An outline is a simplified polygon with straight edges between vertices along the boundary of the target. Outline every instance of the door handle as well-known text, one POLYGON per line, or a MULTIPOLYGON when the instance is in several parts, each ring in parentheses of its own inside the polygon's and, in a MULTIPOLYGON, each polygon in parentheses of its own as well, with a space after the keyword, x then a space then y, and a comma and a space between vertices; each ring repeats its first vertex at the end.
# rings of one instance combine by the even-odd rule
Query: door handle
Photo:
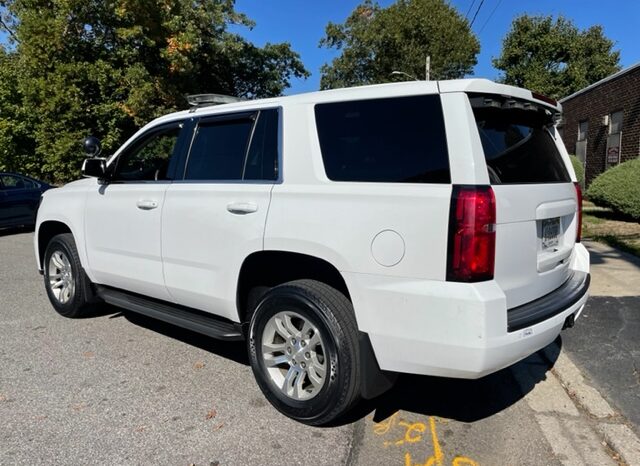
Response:
POLYGON ((227 209, 230 213, 244 215, 244 214, 255 213, 258 209, 258 205, 252 202, 234 202, 227 205, 227 209))
POLYGON ((139 209, 144 210, 152 210, 158 207, 158 202, 154 200, 138 200, 136 204, 139 209))

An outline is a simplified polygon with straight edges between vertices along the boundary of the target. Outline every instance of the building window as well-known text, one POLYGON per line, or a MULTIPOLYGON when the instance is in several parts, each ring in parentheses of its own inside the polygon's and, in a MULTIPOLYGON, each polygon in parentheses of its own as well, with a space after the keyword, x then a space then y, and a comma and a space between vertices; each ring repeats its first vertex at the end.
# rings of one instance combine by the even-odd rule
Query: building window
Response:
POLYGON ((587 155, 587 146, 588 124, 588 120, 584 120, 579 122, 578 127, 578 134, 576 146, 576 156, 580 161, 584 167, 586 167, 587 155))
POLYGON ((586 141, 587 139, 588 127, 588 120, 584 120, 579 122, 578 131, 578 136, 577 140, 580 141, 586 141))
POLYGON ((611 113, 610 117, 609 126, 609 134, 619 133, 622 131, 623 117, 623 111, 619 111, 611 113))
POLYGON ((620 163, 621 149, 621 143, 623 120, 623 111, 617 111, 609 114, 607 143, 606 156, 606 168, 616 165, 620 163))

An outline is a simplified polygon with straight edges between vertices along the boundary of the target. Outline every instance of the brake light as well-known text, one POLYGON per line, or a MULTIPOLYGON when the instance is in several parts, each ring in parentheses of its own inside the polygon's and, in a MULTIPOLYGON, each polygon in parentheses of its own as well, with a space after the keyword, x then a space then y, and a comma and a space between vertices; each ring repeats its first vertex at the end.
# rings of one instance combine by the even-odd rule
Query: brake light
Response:
POLYGON ((580 185, 578 182, 574 182, 577 198, 577 225, 576 238, 576 242, 581 242, 582 218, 582 193, 580 185))
POLYGON ((494 192, 490 186, 468 186, 454 185, 451 202, 449 225, 449 234, 447 266, 447 280, 462 282, 475 282, 493 279, 495 256, 495 239, 496 209, 494 192))

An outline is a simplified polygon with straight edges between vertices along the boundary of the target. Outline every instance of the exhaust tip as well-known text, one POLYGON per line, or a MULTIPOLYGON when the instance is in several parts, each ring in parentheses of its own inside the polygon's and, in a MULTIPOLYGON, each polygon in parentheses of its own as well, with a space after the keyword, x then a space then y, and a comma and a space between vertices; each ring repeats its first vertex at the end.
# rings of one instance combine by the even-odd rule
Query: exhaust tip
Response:
POLYGON ((567 316, 563 325, 562 330, 563 330, 574 327, 575 323, 575 314, 570 314, 572 315, 567 316))

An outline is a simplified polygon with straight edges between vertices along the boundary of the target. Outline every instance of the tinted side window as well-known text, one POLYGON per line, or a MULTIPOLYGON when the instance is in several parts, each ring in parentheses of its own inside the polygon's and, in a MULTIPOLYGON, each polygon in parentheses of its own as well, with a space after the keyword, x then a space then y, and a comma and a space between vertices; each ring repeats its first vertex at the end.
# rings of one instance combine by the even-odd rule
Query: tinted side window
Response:
POLYGON ((551 123, 551 116, 540 110, 528 110, 513 108, 479 107, 484 98, 472 98, 473 111, 481 140, 490 180, 492 184, 509 184, 569 182, 570 177, 560 153, 553 138, 546 128, 551 123))
POLYGON ((1 175, 2 180, 3 184, 6 189, 23 189, 27 186, 24 179, 20 177, 12 175, 1 175))
POLYGON ((37 183, 34 181, 30 179, 26 178, 22 178, 22 179, 24 183, 24 187, 27 189, 35 189, 39 187, 37 183))
POLYGON ((176 147, 181 128, 177 125, 159 130, 137 143, 119 157, 117 164, 116 172, 113 178, 117 181, 141 181, 166 180, 168 168, 176 147))
POLYGON ((197 180, 242 180, 245 157, 253 123, 252 119, 237 120, 212 122, 202 122, 198 125, 189 156, 184 179, 197 180))
POLYGON ((244 179, 249 180, 276 180, 278 176, 278 111, 274 109, 260 111, 252 139, 244 169, 244 179))
POLYGON ((329 179, 338 181, 429 183, 450 183, 450 177, 447 147, 441 103, 438 95, 421 96, 342 102, 315 105, 315 113, 319 139, 326 173, 329 179))

